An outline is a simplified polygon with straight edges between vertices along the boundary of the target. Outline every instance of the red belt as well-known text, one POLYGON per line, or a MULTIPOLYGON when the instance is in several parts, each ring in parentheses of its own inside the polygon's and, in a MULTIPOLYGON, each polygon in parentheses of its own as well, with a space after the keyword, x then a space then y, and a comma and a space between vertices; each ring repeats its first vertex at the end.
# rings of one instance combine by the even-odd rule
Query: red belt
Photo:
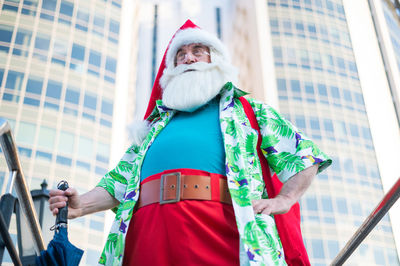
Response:
POLYGON ((206 173, 208 172, 194 170, 194 174, 186 174, 188 171, 160 174, 150 177, 141 184, 139 200, 137 206, 139 208, 150 204, 157 203, 164 204, 178 202, 182 200, 209 200, 216 201, 228 204, 232 204, 230 195, 226 179, 220 177, 224 177, 218 174, 206 173))

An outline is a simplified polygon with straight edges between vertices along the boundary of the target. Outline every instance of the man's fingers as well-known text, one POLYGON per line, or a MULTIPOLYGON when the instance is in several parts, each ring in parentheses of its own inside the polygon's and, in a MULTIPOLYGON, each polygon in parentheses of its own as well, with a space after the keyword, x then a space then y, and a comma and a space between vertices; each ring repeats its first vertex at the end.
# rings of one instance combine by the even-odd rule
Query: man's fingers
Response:
POLYGON ((50 210, 54 211, 56 209, 61 208, 66 206, 66 202, 64 201, 62 202, 56 202, 52 204, 49 205, 50 209, 50 210))
POLYGON ((267 207, 263 209, 261 213, 264 214, 269 215, 273 212, 272 211, 270 207, 267 207))
POLYGON ((66 190, 65 191, 65 195, 69 196, 73 196, 77 195, 77 190, 74 188, 71 187, 66 190))
POLYGON ((66 197, 62 195, 60 196, 53 196, 49 198, 49 203, 50 205, 58 202, 64 202, 68 201, 68 197, 66 197))
POLYGON ((256 200, 252 201, 253 209, 255 213, 259 213, 263 212, 266 208, 268 208, 270 204, 269 205, 269 200, 263 199, 259 200, 256 200))
POLYGON ((61 190, 55 189, 53 189, 49 191, 49 196, 51 197, 55 196, 64 195, 65 192, 61 190))

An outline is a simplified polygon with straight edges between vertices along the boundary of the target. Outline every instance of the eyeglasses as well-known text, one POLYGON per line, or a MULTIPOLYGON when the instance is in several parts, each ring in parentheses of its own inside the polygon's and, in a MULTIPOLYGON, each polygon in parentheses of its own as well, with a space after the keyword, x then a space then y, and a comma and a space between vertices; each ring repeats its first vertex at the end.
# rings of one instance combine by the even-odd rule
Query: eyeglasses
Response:
POLYGON ((177 63, 181 63, 181 62, 185 61, 186 57, 189 53, 191 54, 198 59, 206 55, 208 55, 209 57, 210 53, 208 51, 209 48, 205 46, 201 45, 196 45, 192 47, 187 47, 187 49, 181 49, 178 51, 176 55, 176 59, 177 63))

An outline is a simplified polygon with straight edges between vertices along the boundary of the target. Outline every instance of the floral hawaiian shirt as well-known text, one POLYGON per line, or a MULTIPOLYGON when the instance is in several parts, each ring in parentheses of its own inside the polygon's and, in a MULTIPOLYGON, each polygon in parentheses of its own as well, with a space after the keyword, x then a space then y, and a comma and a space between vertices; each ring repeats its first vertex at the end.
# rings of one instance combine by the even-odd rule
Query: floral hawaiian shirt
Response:
MULTIPOLYGON (((226 156, 226 173, 240 238, 240 265, 286 265, 282 246, 277 231, 273 216, 262 214, 254 214, 251 202, 256 199, 268 198, 262 176, 260 162, 257 156, 257 131, 252 128, 238 98, 247 94, 234 87, 231 83, 227 83, 220 92, 221 96, 219 105, 221 130, 223 137, 226 156)), ((121 203, 113 210, 116 215, 99 262, 104 265, 122 265, 125 238, 135 205, 139 198, 141 166, 147 150, 161 131, 171 119, 176 112, 164 106, 160 99, 148 119, 151 123, 150 131, 140 146, 132 145, 126 152, 116 167, 105 175, 97 185, 105 189, 121 203)), ((333 162, 309 139, 300 131, 268 105, 249 98, 249 102, 252 107, 258 122, 262 136, 261 149, 268 162, 272 174, 276 173, 279 179, 284 182, 297 173, 319 162, 319 172, 323 170, 333 162)))

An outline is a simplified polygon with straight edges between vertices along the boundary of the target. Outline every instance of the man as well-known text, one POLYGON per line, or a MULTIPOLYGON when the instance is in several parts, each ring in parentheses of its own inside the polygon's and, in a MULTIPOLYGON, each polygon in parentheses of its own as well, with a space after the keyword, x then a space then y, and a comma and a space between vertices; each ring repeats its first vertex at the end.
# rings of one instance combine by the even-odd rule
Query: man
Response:
POLYGON ((270 107, 252 99, 248 99, 261 130, 262 140, 261 147, 271 169, 284 184, 278 196, 268 199, 256 150, 258 133, 252 128, 238 97, 247 94, 233 86, 231 82, 236 80, 236 71, 231 65, 226 49, 218 39, 188 21, 175 34, 168 47, 155 82, 144 122, 134 130, 135 141, 125 154, 115 169, 106 174, 95 189, 80 196, 72 188, 64 192, 51 190, 50 207, 54 214, 69 201, 69 218, 74 218, 98 211, 112 209, 117 213, 99 263, 109 265, 214 265, 285 265, 285 259, 272 214, 286 213, 306 190, 317 172, 326 168, 332 162, 311 141, 270 107))

